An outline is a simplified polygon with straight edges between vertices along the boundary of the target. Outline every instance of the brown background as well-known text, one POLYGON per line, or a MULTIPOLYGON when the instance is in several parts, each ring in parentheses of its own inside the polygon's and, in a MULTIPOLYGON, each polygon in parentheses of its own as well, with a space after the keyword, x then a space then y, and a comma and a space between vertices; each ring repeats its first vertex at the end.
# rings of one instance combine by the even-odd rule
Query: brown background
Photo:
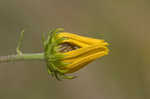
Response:
POLYGON ((15 53, 15 49, 20 32, 23 29, 25 29, 25 33, 23 45, 23 52, 41 52, 42 50, 41 36, 43 32, 46 32, 50 29, 57 27, 64 27, 66 31, 81 34, 87 36, 106 39, 110 43, 110 47, 111 51, 109 56, 104 57, 95 61, 76 73, 75 74, 79 76, 77 79, 71 80, 65 80, 61 82, 48 77, 46 67, 44 62, 34 61, 22 62, 7 64, 0 64, 0 99, 150 99, 150 60, 150 48, 149 44, 150 40, 150 0, 0 0, 0 55, 6 55, 15 53))

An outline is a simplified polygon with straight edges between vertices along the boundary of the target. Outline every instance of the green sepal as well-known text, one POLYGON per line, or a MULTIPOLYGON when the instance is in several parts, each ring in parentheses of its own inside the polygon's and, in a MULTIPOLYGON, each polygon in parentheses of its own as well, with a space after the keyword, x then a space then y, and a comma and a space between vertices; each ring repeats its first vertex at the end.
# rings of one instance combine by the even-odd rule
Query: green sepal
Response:
POLYGON ((74 79, 78 76, 73 76, 63 75, 61 76, 65 79, 74 79))
POLYGON ((65 56, 64 54, 59 52, 59 44, 63 43, 64 40, 66 40, 66 38, 58 38, 58 33, 63 32, 63 29, 62 28, 59 28, 55 29, 51 31, 48 32, 47 39, 45 39, 44 35, 42 38, 44 49, 45 60, 47 64, 48 74, 52 75, 52 77, 54 76, 57 80, 66 79, 71 79, 76 77, 72 76, 67 76, 64 74, 68 72, 68 70, 64 70, 60 68, 66 66, 70 63, 66 63, 62 61, 65 56))

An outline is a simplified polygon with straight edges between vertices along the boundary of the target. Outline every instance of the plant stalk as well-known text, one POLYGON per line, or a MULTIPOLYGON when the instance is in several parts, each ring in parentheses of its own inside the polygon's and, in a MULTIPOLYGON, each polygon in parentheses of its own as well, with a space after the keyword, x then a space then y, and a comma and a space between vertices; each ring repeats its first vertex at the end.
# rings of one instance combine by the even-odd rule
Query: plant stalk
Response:
POLYGON ((28 54, 15 55, 1 56, 0 57, 0 63, 4 63, 13 62, 19 61, 32 60, 44 60, 44 53, 30 53, 28 54))

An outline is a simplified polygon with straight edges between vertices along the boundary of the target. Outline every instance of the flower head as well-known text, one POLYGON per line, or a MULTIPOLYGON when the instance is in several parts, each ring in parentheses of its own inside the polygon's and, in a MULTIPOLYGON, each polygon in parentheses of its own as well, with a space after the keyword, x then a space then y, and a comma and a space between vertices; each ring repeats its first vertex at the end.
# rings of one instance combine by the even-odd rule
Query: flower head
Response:
POLYGON ((63 32, 62 29, 58 28, 53 31, 49 35, 47 40, 44 40, 45 59, 47 63, 48 71, 49 73, 53 75, 58 79, 60 79, 60 77, 67 78, 74 78, 74 76, 66 76, 65 74, 71 73, 75 72, 80 69, 87 65, 89 63, 96 59, 106 55, 108 54, 109 50, 107 47, 108 45, 108 43, 103 40, 86 37, 74 34, 73 33, 63 32))

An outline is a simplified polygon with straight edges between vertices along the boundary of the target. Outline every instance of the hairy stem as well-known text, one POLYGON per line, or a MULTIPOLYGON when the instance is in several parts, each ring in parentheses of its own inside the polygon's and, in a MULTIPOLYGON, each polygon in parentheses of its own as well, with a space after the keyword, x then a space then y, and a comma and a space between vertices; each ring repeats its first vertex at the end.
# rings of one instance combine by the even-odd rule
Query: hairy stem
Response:
POLYGON ((15 55, 1 56, 0 57, 0 63, 14 62, 18 61, 31 60, 44 60, 44 53, 30 53, 32 54, 27 54, 15 55))

